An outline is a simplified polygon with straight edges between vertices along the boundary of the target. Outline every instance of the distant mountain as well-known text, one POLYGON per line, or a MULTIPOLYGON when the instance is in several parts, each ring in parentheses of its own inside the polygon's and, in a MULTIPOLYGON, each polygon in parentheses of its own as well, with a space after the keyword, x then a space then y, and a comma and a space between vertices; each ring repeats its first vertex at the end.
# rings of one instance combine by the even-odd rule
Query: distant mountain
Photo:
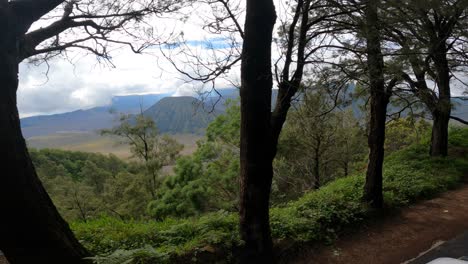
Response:
POLYGON ((21 125, 23 134, 25 138, 28 138, 36 136, 42 136, 56 133, 67 132, 86 132, 112 126, 113 122, 113 117, 109 112, 107 107, 97 107, 86 110, 79 110, 67 113, 51 115, 37 116, 25 118, 21 119, 21 125))
POLYGON ((162 99, 148 109, 144 111, 143 115, 150 117, 155 121, 158 128, 161 133, 169 133, 173 134, 177 133, 188 134, 203 134, 208 125, 220 112, 216 109, 210 112, 207 109, 206 105, 201 101, 193 97, 183 96, 185 97, 167 97, 162 99))
MULTIPOLYGON (((153 118, 162 133, 180 134, 184 133, 203 134, 206 127, 217 115, 225 111, 225 103, 227 99, 239 99, 239 90, 235 88, 217 90, 219 94, 213 92, 197 99, 192 97, 169 97, 171 94, 155 94, 139 95, 117 96, 113 98, 111 104, 107 106, 101 106, 85 110, 79 110, 60 114, 29 117, 21 119, 21 125, 25 138, 67 133, 89 133, 105 128, 109 128, 115 125, 115 115, 109 113, 111 109, 118 113, 136 114, 143 108, 144 114, 153 118)), ((468 97, 453 99, 454 108, 452 115, 468 120, 468 97)), ((357 118, 362 117, 362 111, 358 106, 364 102, 360 99, 352 102, 351 106, 355 112, 357 118)), ((272 104, 276 101, 277 90, 272 90, 272 104)), ((353 87, 349 87, 346 97, 353 92, 353 87)), ((398 110, 391 108, 390 112, 398 110)))
POLYGON ((104 128, 109 128, 116 125, 115 116, 110 110, 119 113, 134 114, 139 113, 142 108, 144 113, 154 119, 161 133, 182 134, 182 133, 203 134, 206 127, 214 118, 218 114, 224 111, 223 106, 227 98, 238 98, 237 90, 227 90, 221 90, 224 94, 223 99, 219 101, 213 109, 210 104, 215 98, 211 95, 207 97, 202 101, 192 97, 169 97, 171 94, 157 94, 139 95, 119 96, 113 97, 111 105, 97 107, 85 110, 79 110, 62 114, 46 115, 30 117, 21 119, 21 123, 23 134, 27 139, 34 137, 47 136, 55 134, 80 133, 85 133, 94 132, 104 128))
POLYGON ((468 120, 468 96, 465 97, 457 98, 452 99, 452 104, 453 102, 454 107, 452 111, 452 115, 463 119, 466 120, 468 120))
POLYGON ((112 98, 112 102, 110 108, 115 111, 121 113, 135 114, 140 112, 140 109, 145 110, 156 103, 160 100, 171 95, 169 92, 164 94, 156 94, 136 95, 116 96, 112 98))
POLYGON ((132 114, 140 112, 140 105, 144 111, 161 99, 171 94, 147 94, 145 95, 140 95, 118 96, 114 97, 110 105, 91 108, 92 109, 80 110, 60 114, 36 116, 21 119, 21 125, 24 137, 27 138, 38 136, 44 136, 57 133, 68 132, 89 132, 111 127, 115 124, 114 120, 115 116, 109 112, 112 111, 132 114))
POLYGON ((203 95, 202 95, 198 98, 203 101, 205 109, 209 110, 207 111, 214 110, 224 112, 226 109, 226 101, 229 100, 235 100, 239 98, 239 89, 237 88, 227 88, 225 89, 219 89, 216 91, 211 91, 211 93, 203 95))

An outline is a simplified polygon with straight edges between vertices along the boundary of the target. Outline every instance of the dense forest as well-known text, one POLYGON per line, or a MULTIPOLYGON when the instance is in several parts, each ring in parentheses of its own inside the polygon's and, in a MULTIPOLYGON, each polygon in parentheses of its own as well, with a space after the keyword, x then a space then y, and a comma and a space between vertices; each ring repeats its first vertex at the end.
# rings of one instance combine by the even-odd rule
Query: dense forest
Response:
MULTIPOLYGON (((269 0, 157 1, 149 0, 127 1, 1 0, 0 5, 0 135, 0 213, 7 217, 0 217, 0 249, 11 264, 44 263, 294 263, 301 249, 332 243, 342 237, 405 207, 465 185, 468 169, 468 121, 455 114, 456 101, 467 101, 466 88, 468 0, 397 1, 375 0, 312 0, 278 1, 269 0), (78 53, 95 56, 99 62, 113 67, 113 54, 124 47, 139 55, 158 50, 157 60, 165 60, 187 83, 200 84, 199 100, 180 96, 178 107, 140 109, 132 113, 119 113, 114 126, 98 131, 103 136, 108 136, 129 147, 131 157, 124 160, 114 155, 49 149, 29 149, 22 132, 18 100, 20 63, 51 66, 52 61, 62 58, 70 60, 78 53), (204 136, 193 153, 182 155, 183 145, 166 132, 175 130, 204 136), (195 46, 178 27, 190 23, 212 37, 195 46), (240 97, 234 100, 224 99, 218 83, 237 87, 240 97), (194 100, 202 106, 191 114, 194 100), (155 120, 164 120, 164 127, 158 128, 155 120), (163 27, 174 28, 168 34, 163 27)), ((168 105, 170 100, 159 98, 159 103, 168 105)))

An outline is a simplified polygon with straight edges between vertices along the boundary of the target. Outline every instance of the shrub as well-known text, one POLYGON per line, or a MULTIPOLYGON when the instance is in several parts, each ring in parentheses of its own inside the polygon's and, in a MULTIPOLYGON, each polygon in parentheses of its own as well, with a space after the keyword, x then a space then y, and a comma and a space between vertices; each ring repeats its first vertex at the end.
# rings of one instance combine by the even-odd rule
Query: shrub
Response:
MULTIPOLYGON (((216 213, 207 214, 199 218, 179 219, 167 219, 161 222, 150 221, 146 222, 124 221, 111 218, 104 218, 87 222, 72 223, 72 228, 78 237, 88 249, 97 254, 108 254, 97 258, 98 263, 112 263, 112 256, 125 256, 127 263, 152 263, 148 259, 157 259, 162 262, 173 256, 191 254, 195 255, 208 246, 214 248, 228 250, 241 244, 238 233, 238 218, 236 214, 221 211, 216 213)), ((296 201, 271 209, 271 221, 272 234, 275 240, 312 241, 332 241, 346 228, 355 226, 372 215, 368 207, 361 202, 364 179, 363 175, 354 175, 331 182, 317 191, 309 192, 296 201)), ((429 158, 426 144, 418 144, 393 153, 386 157, 384 168, 384 196, 387 206, 394 208, 404 206, 419 199, 426 199, 458 185, 468 170, 468 160, 465 153, 463 157, 429 158)), ((452 148, 468 148, 468 129, 451 129, 450 144, 452 148)))

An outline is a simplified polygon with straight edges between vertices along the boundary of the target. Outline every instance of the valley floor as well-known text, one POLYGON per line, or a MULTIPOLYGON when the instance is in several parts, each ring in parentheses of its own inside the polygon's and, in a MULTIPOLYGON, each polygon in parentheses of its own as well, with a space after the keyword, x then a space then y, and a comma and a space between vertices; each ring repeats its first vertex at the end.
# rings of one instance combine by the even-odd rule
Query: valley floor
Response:
MULTIPOLYGON (((397 214, 368 225, 358 232, 341 238, 334 245, 327 247, 322 247, 303 252, 298 258, 290 263, 304 264, 308 263, 333 264, 357 263, 368 264, 395 264, 404 263, 411 264, 413 259, 445 241, 449 240, 468 231, 468 185, 464 185, 461 189, 447 192, 435 199, 420 202, 402 210, 397 214)), ((468 246, 464 250, 468 251, 468 246)))

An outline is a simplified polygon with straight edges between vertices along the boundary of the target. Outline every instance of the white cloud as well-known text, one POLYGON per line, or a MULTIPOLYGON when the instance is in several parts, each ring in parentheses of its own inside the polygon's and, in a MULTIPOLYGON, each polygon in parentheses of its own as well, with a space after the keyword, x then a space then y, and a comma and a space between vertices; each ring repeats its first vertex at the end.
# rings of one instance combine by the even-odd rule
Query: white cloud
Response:
MULTIPOLYGON (((172 93, 176 95, 195 95, 197 91, 203 90, 203 85, 199 83, 188 83, 186 77, 175 70, 172 66, 159 52, 158 48, 148 50, 148 54, 141 55, 136 54, 125 48, 112 47, 112 62, 116 68, 109 67, 98 63, 95 57, 91 55, 86 56, 78 52, 71 52, 68 56, 74 63, 58 58, 49 61, 50 67, 48 71, 46 64, 35 66, 25 62, 20 65, 20 83, 18 93, 18 107, 22 117, 41 114, 51 114, 89 108, 108 104, 113 96, 118 95, 154 93, 172 93)), ((223 46, 222 36, 206 32, 203 28, 203 21, 201 17, 209 15, 210 10, 205 6, 195 6, 186 9, 187 21, 171 16, 155 20, 151 17, 151 23, 157 35, 168 35, 183 32, 184 39, 193 43, 196 49, 204 49, 207 40, 214 40, 217 49, 223 46)), ((51 23, 50 20, 45 19, 33 25, 33 30, 51 23)), ((217 87, 231 87, 231 83, 221 80, 217 83, 217 87)), ((240 75, 237 68, 229 74, 236 76, 240 75)), ((207 53, 200 52, 202 57, 207 53)))

